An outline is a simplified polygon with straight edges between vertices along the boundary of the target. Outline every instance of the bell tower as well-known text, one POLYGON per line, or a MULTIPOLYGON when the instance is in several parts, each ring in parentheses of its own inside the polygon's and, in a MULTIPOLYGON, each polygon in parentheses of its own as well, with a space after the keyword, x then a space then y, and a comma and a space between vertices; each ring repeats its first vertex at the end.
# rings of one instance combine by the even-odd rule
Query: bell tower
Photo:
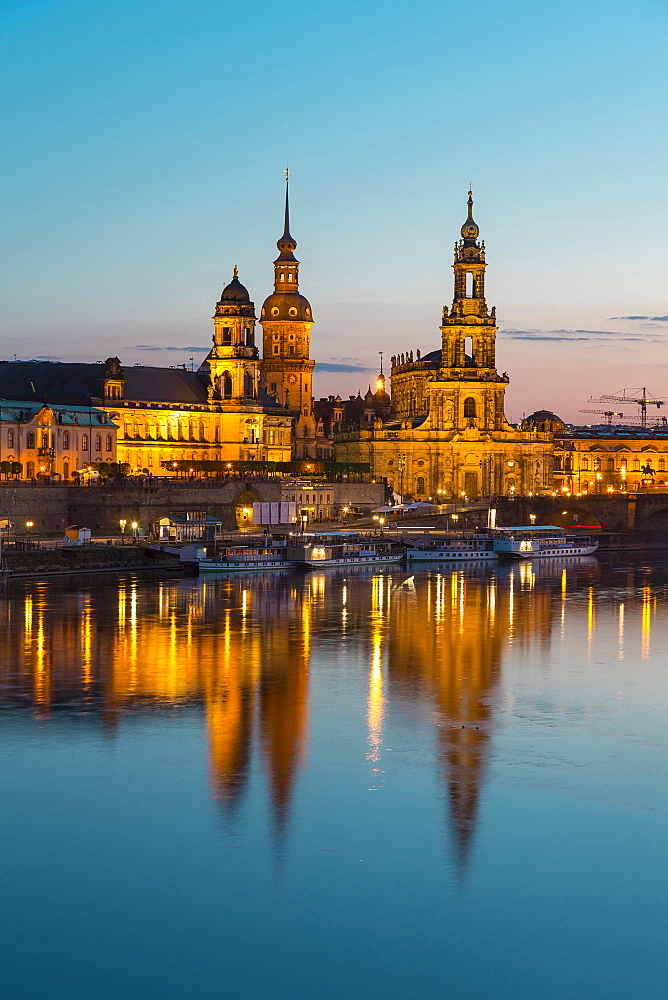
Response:
POLYGON ((290 233, 289 200, 289 175, 286 170, 285 218, 283 234, 277 242, 279 255, 274 262, 274 291, 265 301, 261 309, 260 323, 263 329, 263 358, 261 364, 262 377, 265 390, 293 413, 293 458, 316 457, 316 425, 312 405, 312 374, 315 363, 309 357, 311 328, 313 321, 310 303, 299 291, 299 262, 294 254, 298 244, 290 233))
POLYGON ((247 289, 239 281, 238 270, 235 265, 232 281, 223 289, 215 310, 214 322, 213 346, 199 370, 208 373, 210 379, 209 396, 211 401, 238 405, 242 403, 257 405, 259 374, 259 356, 255 341, 255 310, 247 289))
POLYGON ((479 241, 479 228, 473 217, 473 197, 470 189, 468 195, 468 215, 461 229, 461 239, 454 244, 454 295, 450 310, 444 305, 441 326, 442 342, 439 390, 447 382, 450 388, 441 398, 448 401, 443 412, 449 414, 454 428, 461 430, 473 427, 486 431, 503 429, 506 425, 504 413, 504 398, 508 377, 497 373, 495 355, 497 326, 495 306, 489 311, 485 297, 485 280, 486 262, 484 241, 479 241))

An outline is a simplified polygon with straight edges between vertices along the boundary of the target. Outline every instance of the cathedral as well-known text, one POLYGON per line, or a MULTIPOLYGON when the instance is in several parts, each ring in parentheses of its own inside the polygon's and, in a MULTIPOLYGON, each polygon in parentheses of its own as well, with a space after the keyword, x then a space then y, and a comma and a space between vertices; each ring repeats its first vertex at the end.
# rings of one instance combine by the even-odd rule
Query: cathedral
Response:
POLYGON ((411 350, 391 358, 391 411, 387 406, 384 374, 379 375, 376 394, 367 393, 367 420, 340 424, 334 440, 337 462, 368 462, 375 477, 385 477, 396 493, 422 500, 465 496, 469 499, 500 494, 528 493, 552 486, 552 433, 534 429, 520 430, 505 419, 504 398, 509 379, 507 373, 499 374, 496 367, 496 310, 488 308, 485 296, 486 253, 484 241, 479 241, 479 228, 473 218, 473 197, 469 190, 467 217, 454 250, 454 294, 451 307, 443 308, 440 347, 425 354, 411 350))
POLYGON ((309 357, 312 312, 309 301, 299 293, 297 244, 290 233, 288 188, 286 183, 284 232, 277 244, 280 253, 274 264, 274 290, 262 305, 263 359, 256 344, 256 309, 236 270, 215 305, 213 344, 199 369, 124 366, 117 356, 97 363, 58 363, 43 361, 0 361, 0 463, 4 472, 18 478, 67 478, 96 464, 124 464, 132 473, 166 477, 189 462, 280 462, 320 456, 312 397, 312 374, 315 363, 309 357))

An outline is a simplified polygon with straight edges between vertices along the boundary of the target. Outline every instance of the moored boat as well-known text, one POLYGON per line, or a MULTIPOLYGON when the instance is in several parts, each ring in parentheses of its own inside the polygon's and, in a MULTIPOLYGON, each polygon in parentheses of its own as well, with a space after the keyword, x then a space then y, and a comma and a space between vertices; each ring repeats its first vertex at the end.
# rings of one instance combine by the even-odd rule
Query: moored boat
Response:
POLYGON ((567 557, 591 555, 598 547, 598 543, 592 536, 574 532, 568 533, 566 529, 554 525, 538 526, 524 526, 490 529, 494 550, 500 558, 522 559, 567 557))
POLYGON ((220 573, 255 572, 266 572, 291 568, 286 559, 286 548, 284 544, 247 545, 229 545, 222 548, 220 552, 209 558, 200 558, 197 563, 199 574, 220 573))
POLYGON ((469 536, 459 535, 448 535, 440 537, 427 537, 406 543, 406 557, 407 561, 449 562, 497 560, 498 556, 493 546, 493 542, 490 536, 484 533, 469 536))
POLYGON ((333 566, 366 565, 401 562, 404 555, 403 546, 394 540, 386 539, 382 537, 352 534, 302 534, 288 537, 285 556, 289 564, 310 568, 333 566))

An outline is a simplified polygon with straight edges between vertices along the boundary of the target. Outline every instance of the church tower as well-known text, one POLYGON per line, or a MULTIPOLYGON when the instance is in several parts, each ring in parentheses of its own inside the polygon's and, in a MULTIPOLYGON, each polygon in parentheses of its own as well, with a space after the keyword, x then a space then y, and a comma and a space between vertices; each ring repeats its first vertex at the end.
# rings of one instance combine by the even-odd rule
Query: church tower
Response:
POLYGON ((259 376, 259 356, 255 341, 255 309, 247 290, 239 281, 238 270, 235 265, 232 281, 223 289, 215 310, 214 322, 213 346, 199 371, 207 371, 210 377, 209 398, 217 403, 257 405, 259 376))
POLYGON ((442 341, 440 381, 451 381, 457 384, 458 391, 451 396, 451 419, 456 428, 462 428, 474 421, 476 426, 487 431, 505 429, 504 396, 509 377, 497 374, 495 357, 496 339, 496 308, 488 309, 485 297, 485 243, 478 241, 479 228, 473 218, 473 197, 470 189, 468 195, 468 216, 461 228, 461 239, 454 244, 454 294, 451 309, 444 307, 441 327, 442 341))
POLYGON ((263 357, 261 367, 264 389, 293 413, 293 458, 316 457, 315 443, 316 427, 312 404, 312 374, 315 362, 309 359, 310 331, 313 321, 310 303, 299 291, 299 262, 294 255, 297 245, 290 233, 288 176, 286 176, 285 222, 283 234, 276 244, 280 253, 274 263, 274 291, 265 301, 262 307, 260 321, 263 331, 263 357))

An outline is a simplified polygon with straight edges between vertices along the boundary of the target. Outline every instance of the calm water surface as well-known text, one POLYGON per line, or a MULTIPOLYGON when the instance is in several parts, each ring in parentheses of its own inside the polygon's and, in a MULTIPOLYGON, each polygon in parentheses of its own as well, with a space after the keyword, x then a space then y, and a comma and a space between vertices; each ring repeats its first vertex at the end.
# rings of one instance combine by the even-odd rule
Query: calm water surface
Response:
POLYGON ((580 560, 502 568, 344 571, 213 580, 123 578, 14 584, 0 592, 0 991, 8 1000, 218 998, 541 998, 663 998, 668 994, 666 948, 668 567, 580 560))

